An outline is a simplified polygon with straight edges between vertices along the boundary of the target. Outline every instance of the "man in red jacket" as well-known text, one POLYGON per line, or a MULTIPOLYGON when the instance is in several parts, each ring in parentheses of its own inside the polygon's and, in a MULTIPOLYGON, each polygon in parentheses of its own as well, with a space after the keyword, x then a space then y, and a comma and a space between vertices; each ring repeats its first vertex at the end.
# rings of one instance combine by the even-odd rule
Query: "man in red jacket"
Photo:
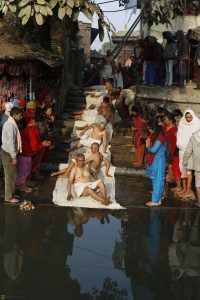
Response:
POLYGON ((31 173, 32 165, 32 158, 39 153, 43 152, 45 148, 49 146, 49 142, 46 141, 40 142, 40 136, 39 127, 38 129, 39 124, 34 120, 36 119, 31 119, 28 124, 26 128, 22 131, 21 135, 22 143, 22 152, 17 158, 17 174, 16 185, 19 189, 21 191, 29 193, 32 189, 26 186, 26 181, 28 177, 31 173))

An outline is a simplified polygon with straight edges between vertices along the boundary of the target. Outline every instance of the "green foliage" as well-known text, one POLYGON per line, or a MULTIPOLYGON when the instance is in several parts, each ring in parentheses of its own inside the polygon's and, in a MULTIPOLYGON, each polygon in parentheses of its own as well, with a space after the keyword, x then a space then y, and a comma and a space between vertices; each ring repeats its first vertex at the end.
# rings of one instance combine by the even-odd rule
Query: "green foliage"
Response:
POLYGON ((118 284, 117 282, 112 280, 112 279, 108 277, 104 279, 103 286, 103 287, 101 291, 97 291, 94 287, 93 292, 92 299, 95 300, 127 300, 127 293, 126 289, 119 289, 118 284))
POLYGON ((159 23, 164 24, 170 24, 170 20, 174 19, 177 16, 182 16, 186 13, 187 14, 200 14, 200 2, 195 0, 187 0, 186 5, 184 0, 150 0, 146 2, 145 12, 144 10, 144 12, 143 21, 149 25, 150 27, 155 23, 157 26, 159 23))
POLYGON ((11 13, 16 15, 17 17, 21 19, 22 25, 24 25, 32 18, 39 25, 43 25, 47 18, 52 16, 57 18, 62 21, 66 16, 72 19, 72 21, 77 21, 78 17, 81 11, 91 22, 95 13, 97 14, 99 22, 100 38, 102 40, 104 36, 104 28, 110 30, 110 28, 106 22, 105 22, 103 13, 99 5, 95 4, 90 0, 0 0, 0 10, 5 14, 11 13))

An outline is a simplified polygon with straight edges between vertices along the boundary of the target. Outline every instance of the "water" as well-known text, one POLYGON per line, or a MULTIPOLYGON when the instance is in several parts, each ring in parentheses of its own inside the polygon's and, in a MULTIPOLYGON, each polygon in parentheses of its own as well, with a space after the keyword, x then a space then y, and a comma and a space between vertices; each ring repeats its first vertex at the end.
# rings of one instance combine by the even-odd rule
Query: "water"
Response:
POLYGON ((109 212, 105 211, 85 209, 71 209, 43 206, 39 206, 35 210, 24 215, 18 207, 0 206, 0 299, 32 299, 36 300, 53 299, 86 300, 90 299, 109 300, 151 300, 200 300, 200 211, 185 209, 133 209, 109 212))

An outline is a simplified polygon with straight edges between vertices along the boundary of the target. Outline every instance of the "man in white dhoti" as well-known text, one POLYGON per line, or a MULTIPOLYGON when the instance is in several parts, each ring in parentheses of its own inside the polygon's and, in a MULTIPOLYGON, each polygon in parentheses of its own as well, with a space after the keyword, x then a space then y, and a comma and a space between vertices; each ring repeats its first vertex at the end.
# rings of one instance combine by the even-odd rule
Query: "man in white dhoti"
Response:
POLYGON ((69 140, 68 139, 68 143, 72 142, 73 141, 78 141, 79 139, 79 143, 72 147, 68 149, 66 149, 66 152, 69 152, 74 150, 79 149, 85 146, 86 147, 92 147, 90 146, 94 143, 100 144, 103 143, 103 152, 106 153, 107 144, 106 139, 106 128, 105 130, 106 125, 105 122, 101 122, 97 124, 96 123, 86 127, 79 135, 80 136, 76 136, 69 140), (89 129, 93 129, 91 133, 92 134, 86 134, 86 133, 89 129))
POLYGON ((112 56, 112 52, 109 50, 107 50, 107 54, 108 55, 104 56, 102 63, 102 71, 101 75, 102 81, 105 81, 112 78, 113 70, 113 68, 115 64, 114 57, 112 56))
POLYGON ((85 163, 85 157, 82 153, 78 153, 76 157, 76 161, 77 165, 73 168, 70 174, 70 176, 67 187, 68 193, 67 199, 68 201, 72 199, 72 185, 74 188, 74 190, 77 197, 81 197, 82 196, 86 197, 89 196, 95 200, 100 202, 106 206, 112 203, 109 199, 106 194, 105 186, 101 180, 98 180, 94 181, 91 173, 88 166, 85 163), (98 189, 99 190, 99 194, 95 191, 98 189))

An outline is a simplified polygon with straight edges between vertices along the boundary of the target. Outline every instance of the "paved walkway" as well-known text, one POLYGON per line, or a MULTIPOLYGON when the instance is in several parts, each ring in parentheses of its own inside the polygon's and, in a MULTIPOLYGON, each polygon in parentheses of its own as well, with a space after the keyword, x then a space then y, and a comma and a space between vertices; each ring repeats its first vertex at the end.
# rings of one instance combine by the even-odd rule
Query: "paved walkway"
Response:
MULTIPOLYGON (((116 175, 116 199, 122 206, 128 208, 135 207, 143 207, 149 209, 144 204, 151 199, 151 183, 148 179, 141 175, 128 175, 130 176, 122 175, 116 175)), ((44 172, 45 178, 36 185, 31 194, 23 193, 18 193, 21 201, 26 200, 31 200, 33 203, 38 204, 54 205, 52 202, 52 194, 55 186, 56 178, 50 177, 50 172, 44 172)), ((168 208, 179 207, 183 208, 187 207, 191 208, 195 208, 194 202, 190 201, 185 201, 174 199, 172 192, 168 194, 162 205, 163 208, 168 208)), ((3 203, 4 195, 4 184, 2 179, 0 182, 0 203, 3 203)))

